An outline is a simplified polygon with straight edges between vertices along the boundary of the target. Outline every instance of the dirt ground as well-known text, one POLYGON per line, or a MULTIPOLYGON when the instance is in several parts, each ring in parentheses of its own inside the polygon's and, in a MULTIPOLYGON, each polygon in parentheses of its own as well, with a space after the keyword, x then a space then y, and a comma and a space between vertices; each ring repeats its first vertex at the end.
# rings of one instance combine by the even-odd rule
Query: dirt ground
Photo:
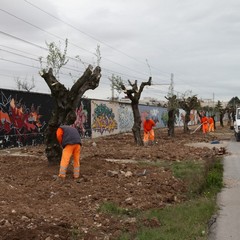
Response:
MULTIPOLYGON (((156 138, 156 143, 152 146, 139 147, 134 144, 132 133, 127 133, 89 140, 83 140, 83 144, 81 156, 81 174, 80 183, 72 180, 72 165, 68 168, 67 178, 64 182, 54 180, 60 166, 49 166, 44 151, 44 146, 31 146, 22 148, 4 149, 0 150, 0 187, 1 191, 0 198, 0 240, 11 240, 42 239, 46 240, 63 239, 83 239, 87 240, 102 239, 116 239, 124 231, 135 231, 137 227, 136 219, 131 215, 131 211, 155 208, 162 208, 168 205, 178 203, 185 200, 186 185, 181 180, 174 178, 169 168, 148 164, 152 162, 197 160, 201 161, 220 153, 217 144, 207 147, 197 147, 185 145, 187 143, 202 142, 209 143, 214 140, 228 140, 233 136, 233 132, 227 127, 223 129, 217 129, 215 133, 204 137, 200 131, 193 134, 183 134, 181 129, 176 129, 176 138, 168 138, 166 129, 155 130, 156 138), (112 216, 99 210, 100 205, 107 202, 113 202, 130 213, 121 218, 112 216)), ((159 226, 160 222, 150 222, 143 219, 143 223, 147 226, 159 226)))

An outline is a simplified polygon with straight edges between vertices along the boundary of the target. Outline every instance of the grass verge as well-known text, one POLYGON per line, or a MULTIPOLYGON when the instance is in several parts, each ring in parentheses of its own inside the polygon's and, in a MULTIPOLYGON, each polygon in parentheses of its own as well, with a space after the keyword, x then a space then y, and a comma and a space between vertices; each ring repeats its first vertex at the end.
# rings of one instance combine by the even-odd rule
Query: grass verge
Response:
MULTIPOLYGON (((131 213, 131 215, 135 215, 138 224, 137 231, 133 233, 123 232, 119 240, 128 240, 132 239, 137 240, 187 240, 206 240, 208 233, 208 223, 211 218, 217 211, 216 196, 223 186, 223 167, 221 158, 217 158, 206 161, 203 165, 203 163, 193 161, 185 162, 176 162, 168 166, 172 169, 175 177, 180 178, 186 182, 188 186, 187 201, 180 204, 167 207, 163 209, 152 209, 145 212, 137 213, 131 213), (156 219, 159 224, 153 227, 146 227, 143 223, 145 218, 150 221, 156 219)), ((119 217, 129 215, 129 213, 112 203, 104 203, 100 209, 100 210, 119 217)))

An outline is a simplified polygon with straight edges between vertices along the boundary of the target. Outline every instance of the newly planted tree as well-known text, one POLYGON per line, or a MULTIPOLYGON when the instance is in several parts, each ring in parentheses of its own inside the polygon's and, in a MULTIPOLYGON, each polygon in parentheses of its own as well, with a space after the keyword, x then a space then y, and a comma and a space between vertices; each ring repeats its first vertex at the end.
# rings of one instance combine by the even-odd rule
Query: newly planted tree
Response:
POLYGON ((184 131, 185 133, 189 131, 188 124, 190 121, 190 116, 191 110, 195 109, 195 110, 199 108, 200 106, 200 102, 197 97, 196 95, 191 95, 187 97, 186 95, 188 95, 192 93, 187 93, 183 95, 181 99, 178 100, 179 106, 185 111, 184 126, 184 131))
POLYGON ((220 126, 223 127, 224 127, 223 119, 225 114, 226 110, 227 109, 223 108, 222 104, 218 99, 217 105, 216 103, 215 109, 218 113, 219 111, 219 116, 220 126))
POLYGON ((51 91, 51 95, 53 98, 55 103, 51 118, 48 124, 48 128, 46 130, 46 153, 48 160, 49 164, 56 164, 60 162, 62 150, 56 138, 56 131, 58 127, 62 124, 71 124, 75 121, 76 117, 75 110, 80 105, 81 99, 83 95, 87 90, 92 89, 92 90, 98 87, 101 76, 101 68, 98 66, 94 68, 90 65, 87 68, 81 77, 77 79, 69 91, 63 84, 62 85, 55 75, 59 75, 59 70, 67 63, 66 56, 66 47, 63 53, 60 50, 55 44, 49 44, 49 54, 47 58, 48 60, 52 59, 53 63, 48 62, 48 66, 45 68, 43 68, 40 74, 47 84, 51 91), (52 50, 55 49, 57 54, 52 50), (54 70, 53 67, 58 68, 54 70), (54 49, 52 46, 54 45, 54 49))
POLYGON ((17 87, 18 90, 23 90, 29 92, 33 89, 34 89, 36 85, 35 86, 35 81, 33 77, 32 76, 31 83, 28 82, 27 79, 23 80, 20 80, 20 78, 18 78, 15 80, 17 87))
POLYGON ((168 101, 167 107, 168 109, 168 123, 167 121, 168 129, 168 136, 174 137, 174 130, 176 118, 176 114, 178 110, 178 102, 177 97, 174 93, 174 87, 173 78, 173 74, 171 74, 171 83, 169 87, 168 95, 169 96, 165 97, 168 101))
POLYGON ((112 96, 111 100, 114 101, 115 99, 114 94, 114 90, 116 90, 118 94, 117 100, 118 98, 119 100, 119 96, 122 91, 123 91, 121 86, 125 84, 124 83, 121 77, 113 74, 111 75, 113 76, 109 77, 110 83, 111 81, 112 96))
POLYGON ((238 96, 234 97, 229 101, 227 105, 228 119, 229 125, 232 126, 235 120, 235 115, 236 109, 239 105, 240 107, 240 101, 238 97, 236 97, 238 96))
POLYGON ((168 112, 168 136, 174 137, 175 133, 175 128, 176 114, 178 110, 178 105, 177 96, 175 95, 171 95, 167 97, 165 97, 168 101, 168 106, 167 104, 168 112))
POLYGON ((122 89, 127 96, 131 101, 131 105, 133 113, 134 119, 134 124, 132 128, 133 133, 135 142, 137 145, 142 146, 143 144, 143 140, 141 136, 141 123, 142 123, 140 114, 139 107, 138 107, 141 94, 145 86, 149 85, 150 87, 152 78, 150 76, 149 79, 147 82, 142 82, 139 88, 138 89, 137 81, 136 79, 134 83, 132 83, 129 81, 128 81, 131 88, 129 89, 126 88, 124 84, 121 85, 122 89))

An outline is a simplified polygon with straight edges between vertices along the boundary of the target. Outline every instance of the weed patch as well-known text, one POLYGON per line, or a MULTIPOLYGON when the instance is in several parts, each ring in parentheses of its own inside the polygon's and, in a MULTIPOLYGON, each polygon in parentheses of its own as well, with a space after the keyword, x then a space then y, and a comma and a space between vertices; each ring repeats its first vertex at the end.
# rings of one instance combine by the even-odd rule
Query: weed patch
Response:
POLYGON ((216 159, 212 159, 211 162, 198 162, 194 161, 182 162, 176 162, 168 166, 172 169, 172 170, 175 177, 179 178, 186 182, 188 186, 188 201, 161 209, 153 209, 142 213, 138 215, 138 230, 136 234, 124 233, 119 240, 131 239, 146 240, 150 239, 153 240, 157 239, 172 240, 190 240, 194 239, 203 240, 207 240, 208 228, 208 222, 218 209, 216 203, 216 194, 220 191, 223 186, 223 166, 220 157, 216 159), (153 227, 144 226, 144 219, 156 219, 160 224, 153 227))

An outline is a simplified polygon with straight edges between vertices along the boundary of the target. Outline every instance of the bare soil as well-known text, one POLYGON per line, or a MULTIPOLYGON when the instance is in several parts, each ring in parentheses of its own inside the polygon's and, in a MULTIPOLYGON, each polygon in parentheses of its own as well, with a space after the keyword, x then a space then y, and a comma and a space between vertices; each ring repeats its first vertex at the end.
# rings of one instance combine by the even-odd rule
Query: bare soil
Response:
MULTIPOLYGON (((151 146, 138 147, 134 144, 132 133, 128 133, 88 140, 84 140, 81 155, 81 177, 79 182, 74 181, 72 177, 72 166, 69 166, 66 181, 59 181, 55 178, 58 173, 59 166, 49 166, 44 151, 44 146, 31 146, 22 148, 2 149, 0 153, 0 187, 1 191, 0 198, 0 240, 11 240, 42 239, 46 240, 63 239, 87 239, 91 240, 98 239, 117 239, 123 230, 133 232, 137 230, 137 220, 131 215, 131 211, 140 211, 155 208, 163 208, 168 205, 176 204, 186 200, 186 183, 174 177, 169 167, 160 167, 153 163, 167 161, 184 161, 188 160, 203 161, 215 155, 220 153, 216 144, 209 148, 205 147, 200 148, 186 145, 186 143, 209 142, 222 139, 227 140, 231 138, 234 133, 227 127, 219 129, 213 134, 204 137, 200 131, 193 134, 183 134, 182 129, 177 129, 175 138, 168 137, 166 129, 155 130, 156 138, 156 143, 151 146), (99 210, 100 206, 107 202, 112 202, 125 209, 129 213, 121 217, 110 215, 99 210)), ((161 225, 157 220, 148 221, 144 218, 141 223, 151 227, 161 225)))

